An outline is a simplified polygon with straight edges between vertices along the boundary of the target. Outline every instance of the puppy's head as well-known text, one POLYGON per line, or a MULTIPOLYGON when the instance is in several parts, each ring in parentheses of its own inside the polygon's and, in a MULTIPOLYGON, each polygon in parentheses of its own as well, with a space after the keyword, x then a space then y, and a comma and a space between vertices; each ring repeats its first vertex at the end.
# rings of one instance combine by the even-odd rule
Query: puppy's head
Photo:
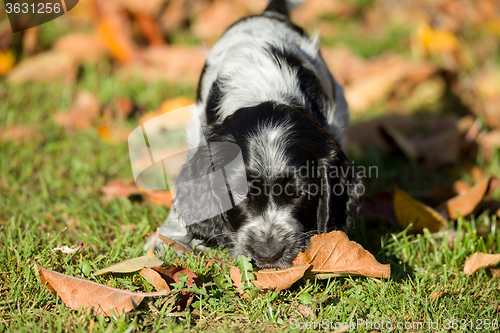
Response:
MULTIPOLYGON (((215 186, 216 191, 228 192, 233 201, 234 206, 218 216, 187 226, 194 237, 206 240, 210 246, 216 244, 229 246, 235 256, 242 255, 249 257, 260 268, 282 268, 289 267, 298 253, 306 248, 312 235, 337 230, 345 230, 352 225, 360 207, 360 196, 363 192, 354 168, 343 154, 339 145, 332 135, 309 117, 304 109, 267 102, 254 107, 238 110, 222 124, 213 126, 208 136, 208 142, 235 143, 241 150, 243 165, 225 174, 227 187, 215 186), (242 180, 246 178, 246 186, 229 186, 242 180)), ((188 173, 206 163, 199 156, 206 153, 198 151, 182 172, 188 173)), ((212 153, 216 166, 228 165, 227 154, 212 153)), ((177 187, 177 199, 188 196, 193 189, 177 187)), ((213 193, 209 193, 210 198, 218 197, 213 193)), ((191 209, 205 209, 200 206, 191 209)))

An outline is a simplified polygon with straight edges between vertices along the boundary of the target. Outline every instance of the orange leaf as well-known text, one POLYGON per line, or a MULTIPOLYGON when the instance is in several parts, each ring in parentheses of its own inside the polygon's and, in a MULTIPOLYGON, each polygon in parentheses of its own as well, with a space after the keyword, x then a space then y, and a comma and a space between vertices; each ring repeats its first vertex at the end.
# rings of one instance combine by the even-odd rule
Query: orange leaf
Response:
POLYGON ((100 107, 98 99, 92 94, 82 90, 76 97, 76 99, 71 109, 63 113, 59 113, 55 115, 56 121, 59 124, 69 129, 84 130, 88 129, 92 123, 99 115, 100 111, 100 107))
POLYGON ((93 282, 69 276, 54 271, 48 270, 38 265, 37 266, 41 281, 43 284, 47 283, 47 288, 53 293, 59 296, 68 307, 75 310, 82 308, 86 308, 89 313, 92 309, 98 314, 109 316, 113 313, 118 314, 131 311, 141 303, 144 297, 165 295, 167 291, 163 291, 152 293, 137 293, 110 287, 93 282))
POLYGON ((142 269, 139 272, 143 278, 144 278, 154 286, 157 291, 166 290, 168 293, 170 290, 170 288, 167 283, 158 272, 150 268, 146 267, 142 269))
POLYGON ((0 76, 4 75, 14 66, 15 62, 15 58, 13 52, 10 50, 6 50, 4 51, 0 50, 0 76))
POLYGON ((161 205, 165 206, 170 209, 171 208, 173 203, 173 199, 172 195, 170 191, 161 191, 155 190, 155 191, 147 189, 141 188, 139 188, 145 200, 149 201, 156 205, 161 205))
POLYGON ((477 271, 481 268, 486 268, 496 264, 496 263, 500 262, 500 254, 493 254, 477 253, 473 253, 466 261, 464 267, 464 272, 466 275, 470 275, 477 271))
POLYGON ((349 240, 346 234, 340 231, 333 231, 326 234, 319 234, 311 237, 310 245, 305 252, 301 252, 294 261, 294 266, 300 266, 306 264, 312 264, 311 273, 320 278, 338 277, 345 276, 364 276, 389 278, 390 274, 390 264, 382 265, 374 258, 372 254, 365 250, 358 243, 349 240))
POLYGON ((101 188, 101 191, 107 196, 112 198, 117 197, 128 197, 133 194, 136 194, 140 192, 138 188, 135 183, 133 183, 127 184, 121 181, 112 181, 101 188))
POLYGON ((413 232, 420 232, 425 228, 427 228, 433 232, 439 230, 441 226, 446 226, 448 223, 444 217, 432 208, 427 206, 412 198, 403 191, 396 187, 394 197, 394 210, 398 221, 401 226, 406 227, 411 223, 414 223, 413 232))
POLYGON ((488 177, 479 182, 479 183, 464 193, 457 196, 446 201, 447 211, 451 219, 457 219, 459 215, 466 216, 472 213, 477 206, 482 200, 487 191, 490 180, 490 178, 488 177))
POLYGON ((418 26, 416 34, 418 42, 421 46, 426 52, 435 53, 445 53, 459 50, 459 42, 456 36, 452 33, 446 30, 438 29, 434 29, 430 27, 427 23, 422 23, 418 26))
MULTIPOLYGON (((255 275, 256 279, 251 281, 256 287, 263 287, 264 290, 271 289, 277 291, 289 288, 293 283, 300 279, 311 265, 309 264, 305 264, 300 266, 295 266, 285 269, 280 270, 270 269, 263 270, 252 272, 255 275)), ((236 287, 239 288, 241 284, 241 280, 242 276, 238 268, 233 266, 230 271, 230 275, 233 282, 236 287)), ((240 293, 244 293, 240 288, 240 293)))

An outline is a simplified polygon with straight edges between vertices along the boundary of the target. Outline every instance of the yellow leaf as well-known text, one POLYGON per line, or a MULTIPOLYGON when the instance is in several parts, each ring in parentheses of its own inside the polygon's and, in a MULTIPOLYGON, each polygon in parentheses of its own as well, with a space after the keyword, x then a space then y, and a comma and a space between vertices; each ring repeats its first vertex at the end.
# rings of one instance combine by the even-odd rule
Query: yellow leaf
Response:
POLYGON ((4 75, 14 66, 15 62, 15 58, 11 50, 8 50, 4 51, 0 50, 0 75, 4 75))
POLYGON ((421 23, 417 28, 416 35, 417 41, 427 53, 446 53, 456 51, 459 49, 459 42, 457 38, 454 34, 449 31, 441 29, 434 29, 430 27, 427 23, 421 23))
POLYGON ((401 226, 406 227, 412 222, 414 225, 413 232, 420 232, 425 228, 426 228, 433 232, 439 230, 441 226, 445 226, 448 225, 448 221, 440 214, 430 207, 427 206, 412 198, 406 193, 398 188, 396 187, 394 197, 394 210, 398 221, 401 226))

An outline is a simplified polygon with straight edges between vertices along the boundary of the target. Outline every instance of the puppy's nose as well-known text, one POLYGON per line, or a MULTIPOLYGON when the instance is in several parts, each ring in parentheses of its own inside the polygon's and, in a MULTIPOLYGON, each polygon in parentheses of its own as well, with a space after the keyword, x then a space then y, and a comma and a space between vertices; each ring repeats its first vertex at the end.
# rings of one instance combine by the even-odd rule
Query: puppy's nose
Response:
POLYGON ((284 250, 284 248, 277 249, 273 248, 266 248, 268 249, 264 249, 257 253, 257 258, 261 261, 267 263, 273 263, 280 259, 282 257, 284 250))

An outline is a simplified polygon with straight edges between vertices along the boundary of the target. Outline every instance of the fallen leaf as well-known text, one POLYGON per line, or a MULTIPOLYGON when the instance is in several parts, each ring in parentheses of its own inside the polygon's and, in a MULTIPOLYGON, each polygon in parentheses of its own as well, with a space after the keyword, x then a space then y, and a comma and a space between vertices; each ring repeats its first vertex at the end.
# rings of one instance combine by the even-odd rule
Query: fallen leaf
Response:
POLYGON ((173 201, 173 197, 170 191, 151 190, 142 188, 139 188, 145 200, 149 201, 155 205, 159 205, 164 206, 170 209, 172 207, 173 201))
POLYGON ((181 251, 183 252, 192 254, 193 252, 189 249, 164 236, 160 234, 159 237, 160 241, 161 240, 165 246, 170 247, 175 250, 181 251))
POLYGON ((487 132, 480 133, 476 140, 485 157, 490 157, 492 154, 494 149, 500 149, 500 129, 497 129, 487 132))
POLYGON ((159 236, 159 227, 156 233, 156 237, 150 249, 146 255, 139 257, 125 260, 98 271, 93 274, 96 276, 101 275, 107 273, 128 273, 138 271, 146 267, 152 267, 162 265, 163 261, 155 257, 153 252, 155 243, 159 236))
POLYGON ((435 166, 439 166, 455 163, 458 159, 460 147, 460 137, 456 125, 453 125, 447 128, 442 128, 437 133, 433 134, 426 138, 416 142, 416 145, 419 155, 423 157, 428 164, 435 166))
POLYGON ((446 201, 445 205, 449 216, 452 219, 456 219, 460 216, 466 216, 471 214, 477 206, 483 199, 489 186, 490 177, 484 179, 466 192, 459 195, 446 201))
POLYGON ((14 66, 16 61, 13 52, 9 49, 7 50, 0 50, 0 76, 4 75, 11 70, 14 66))
POLYGON ((490 271, 490 272, 492 276, 492 277, 497 278, 499 278, 500 276, 500 269, 491 268, 490 271))
POLYGON ((401 226, 405 228, 412 223, 414 224, 413 229, 414 232, 422 232, 425 227, 432 232, 436 232, 443 226, 448 225, 448 221, 443 216, 433 209, 412 198, 403 191, 398 188, 395 188, 394 199, 394 210, 398 221, 401 226))
POLYGON ((464 181, 459 179, 453 183, 453 189, 458 195, 463 194, 469 191, 471 187, 464 182, 464 181))
POLYGON ((135 45, 131 37, 129 25, 124 13, 118 8, 117 2, 105 0, 94 0, 94 4, 96 9, 97 24, 96 28, 98 37, 101 43, 113 57, 123 63, 128 63, 135 59, 137 50, 135 45))
POLYGON ((95 34, 75 33, 71 33, 58 39, 54 42, 53 49, 68 54, 79 63, 87 62, 91 63, 95 63, 103 57, 107 52, 95 34))
POLYGON ((466 275, 470 275, 477 271, 481 268, 487 268, 496 264, 500 261, 500 254, 493 254, 477 253, 473 253, 466 261, 464 267, 464 272, 466 275))
POLYGON ((82 131, 87 129, 91 126, 93 121, 99 116, 100 110, 100 105, 98 99, 92 94, 86 91, 82 91, 77 94, 74 104, 71 109, 63 113, 59 113, 55 115, 56 121, 59 125, 66 127, 68 129, 73 129, 82 131))
POLYGON ((414 161, 418 158, 419 154, 416 146, 412 141, 412 140, 406 137, 395 128, 388 124, 382 124, 381 130, 389 140, 392 140, 401 151, 410 161, 414 161))
POLYGON ((382 278, 389 278, 390 274, 390 264, 383 265, 378 262, 371 253, 365 250, 358 243, 349 240, 346 234, 340 231, 333 231, 326 234, 321 234, 315 235, 311 238, 309 246, 305 252, 300 252, 294 261, 294 266, 300 266, 306 264, 312 264, 310 272, 321 279, 332 277, 355 276, 361 276, 382 278))
POLYGON ((148 41, 150 45, 161 45, 165 43, 164 39, 159 27, 156 22, 151 16, 140 14, 136 14, 135 17, 138 27, 142 33, 148 41))
POLYGON ((66 53, 60 51, 52 50, 29 57, 20 62, 17 66, 11 69, 7 75, 7 81, 10 83, 25 83, 31 81, 50 81, 60 79, 70 82, 74 81, 76 77, 77 63, 73 57, 66 53))
POLYGON ((55 251, 60 251, 63 253, 69 254, 73 254, 77 252, 83 248, 87 245, 85 242, 81 242, 80 244, 73 246, 71 248, 67 246, 57 247, 58 248, 53 248, 52 251, 57 252, 55 251))
POLYGON ((147 267, 145 267, 139 271, 140 275, 153 285, 157 291, 166 290, 168 293, 170 290, 170 288, 167 283, 157 271, 147 267))
POLYGON ((97 314, 102 314, 106 316, 128 312, 136 308, 142 301, 144 297, 160 296, 166 294, 166 291, 150 293, 137 293, 110 287, 93 282, 69 276, 54 271, 48 270, 38 265, 37 267, 42 284, 47 283, 47 288, 53 293, 60 297, 66 305, 72 309, 77 310, 81 308, 86 308, 88 312, 93 310, 97 314))
POLYGON ((417 27, 416 36, 417 42, 424 51, 428 53, 437 53, 441 54, 456 51, 459 49, 459 42, 456 36, 451 32, 446 30, 440 29, 434 29, 430 27, 427 23, 423 22, 417 27))
POLYGON ((96 276, 101 275, 108 273, 129 273, 138 271, 146 267, 152 267, 162 265, 163 261, 157 258, 153 254, 149 254, 139 257, 125 260, 110 266, 97 271, 93 274, 96 276))
POLYGON ((40 143, 40 142, 44 141, 44 136, 34 128, 30 126, 24 125, 19 125, 13 124, 6 128, 0 129, 0 141, 11 141, 17 143, 17 144, 31 142, 36 142, 40 143))
POLYGON ((185 0, 170 0, 166 5, 165 9, 161 15, 160 20, 161 27, 167 32, 171 32, 182 27, 184 25, 188 23, 189 17, 187 8, 185 0))
POLYGON ((221 36, 228 27, 246 14, 242 7, 236 5, 231 1, 224 1, 219 0, 215 1, 201 12, 195 19, 195 23, 193 27, 193 32, 198 38, 205 39, 212 39, 221 36))
MULTIPOLYGON (((256 279, 251 281, 256 287, 263 287, 264 291, 270 289, 278 292, 289 287, 303 276, 306 271, 311 265, 307 263, 306 264, 298 265, 285 269, 278 270, 272 269, 268 269, 252 272, 256 279)), ((242 275, 237 267, 233 266, 230 271, 230 276, 233 281, 233 283, 237 288, 241 288, 242 275)), ((245 292, 241 289, 238 291, 243 294, 245 292)))
POLYGON ((132 182, 128 184, 121 181, 113 181, 101 187, 101 191, 107 196, 111 198, 119 197, 123 197, 128 198, 133 194, 137 194, 141 192, 140 191, 136 184, 132 182))
POLYGON ((430 295, 431 300, 435 300, 438 296, 443 296, 444 294, 444 292, 440 290, 438 291, 436 291, 430 295))
POLYGON ((165 46, 150 47, 142 51, 138 56, 140 60, 125 66, 120 69, 119 74, 124 80, 138 76, 143 80, 147 82, 154 82, 158 80, 162 80, 173 83, 180 83, 197 84, 206 58, 205 54, 202 48, 197 47, 179 46, 165 46))
POLYGON ((306 318, 307 318, 311 317, 314 313, 310 308, 302 304, 300 306, 299 304, 298 311, 306 318))
MULTIPOLYGON (((165 268, 163 267, 152 267, 152 269, 159 273, 164 280, 170 285, 172 280, 177 283, 177 282, 181 282, 180 275, 187 275, 187 279, 188 283, 186 287, 191 288, 196 285, 199 289, 202 285, 198 277, 191 271, 180 266, 176 267, 165 268)), ((196 293, 189 291, 181 291, 181 300, 178 306, 178 310, 182 311, 189 307, 196 293)), ((170 286, 171 290, 173 288, 170 286)))

